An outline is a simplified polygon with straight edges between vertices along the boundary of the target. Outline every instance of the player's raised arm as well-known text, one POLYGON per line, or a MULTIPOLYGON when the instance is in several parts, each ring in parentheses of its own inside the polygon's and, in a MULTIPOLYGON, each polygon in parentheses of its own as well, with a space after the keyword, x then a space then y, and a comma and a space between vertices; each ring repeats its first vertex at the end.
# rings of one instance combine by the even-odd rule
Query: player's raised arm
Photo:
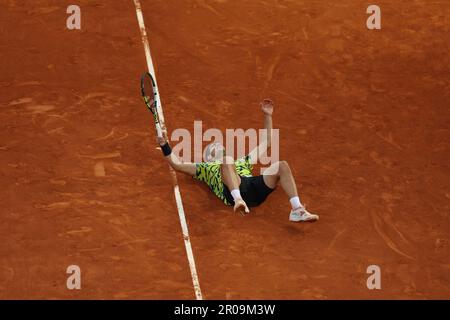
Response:
POLYGON ((185 173, 191 175, 191 176, 195 176, 196 172, 196 167, 195 163, 185 162, 172 153, 171 149, 168 142, 165 138, 161 137, 157 137, 157 141, 161 148, 165 157, 165 158, 173 169, 179 172, 185 173))
POLYGON ((257 159, 267 153, 268 147, 271 147, 272 122, 273 106, 273 101, 269 99, 264 99, 260 104, 261 109, 264 114, 264 127, 267 131, 267 134, 255 149, 252 150, 249 154, 253 162, 256 162, 257 159))

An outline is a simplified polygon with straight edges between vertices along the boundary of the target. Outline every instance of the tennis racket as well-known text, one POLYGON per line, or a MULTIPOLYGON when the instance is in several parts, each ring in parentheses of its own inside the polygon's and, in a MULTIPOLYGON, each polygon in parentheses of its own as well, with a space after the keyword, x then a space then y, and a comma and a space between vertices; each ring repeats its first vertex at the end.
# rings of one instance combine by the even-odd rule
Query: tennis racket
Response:
POLYGON ((158 94, 156 84, 153 77, 150 73, 146 72, 141 77, 141 93, 145 103, 147 107, 153 115, 155 123, 157 135, 159 137, 163 137, 161 125, 159 119, 158 113, 157 98, 158 94))

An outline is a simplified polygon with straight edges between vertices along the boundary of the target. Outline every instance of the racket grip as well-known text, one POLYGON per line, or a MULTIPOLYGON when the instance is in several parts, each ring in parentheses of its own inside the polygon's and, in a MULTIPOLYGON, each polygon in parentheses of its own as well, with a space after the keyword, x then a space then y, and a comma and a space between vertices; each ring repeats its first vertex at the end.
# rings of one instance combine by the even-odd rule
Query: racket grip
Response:
POLYGON ((163 137, 161 126, 159 123, 156 123, 156 128, 157 136, 159 137, 163 137))

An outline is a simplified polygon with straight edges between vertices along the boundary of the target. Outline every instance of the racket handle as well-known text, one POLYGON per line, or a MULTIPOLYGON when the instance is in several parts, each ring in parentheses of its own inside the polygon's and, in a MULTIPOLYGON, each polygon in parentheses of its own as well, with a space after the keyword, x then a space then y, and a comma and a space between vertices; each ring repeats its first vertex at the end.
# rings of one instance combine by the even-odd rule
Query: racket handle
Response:
POLYGON ((156 123, 156 128, 157 136, 161 138, 163 137, 161 126, 159 123, 156 123))

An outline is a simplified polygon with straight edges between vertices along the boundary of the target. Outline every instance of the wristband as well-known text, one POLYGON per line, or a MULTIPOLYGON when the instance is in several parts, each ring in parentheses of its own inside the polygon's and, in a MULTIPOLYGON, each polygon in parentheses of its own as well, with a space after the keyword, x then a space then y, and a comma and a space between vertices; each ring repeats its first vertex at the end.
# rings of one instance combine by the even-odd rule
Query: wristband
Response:
POLYGON ((162 146, 160 146, 163 154, 165 156, 169 156, 172 152, 171 148, 168 142, 167 142, 162 146))

